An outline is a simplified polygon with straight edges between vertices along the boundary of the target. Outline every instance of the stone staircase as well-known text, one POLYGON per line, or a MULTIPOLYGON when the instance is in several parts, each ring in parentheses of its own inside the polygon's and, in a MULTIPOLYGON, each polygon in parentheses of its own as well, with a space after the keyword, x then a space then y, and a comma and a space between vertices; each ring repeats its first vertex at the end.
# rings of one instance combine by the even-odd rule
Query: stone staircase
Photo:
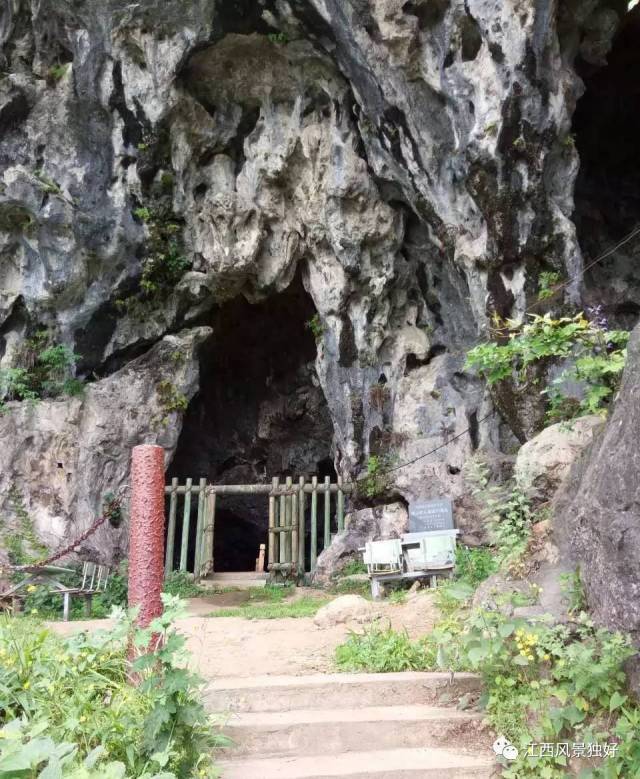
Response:
POLYGON ((494 737, 481 726, 481 718, 477 713, 456 708, 455 703, 463 698, 474 700, 479 692, 480 680, 472 674, 457 674, 450 685, 450 674, 408 672, 393 674, 345 674, 219 679, 209 685, 206 694, 207 707, 211 712, 228 713, 225 732, 234 742, 219 761, 223 779, 412 779, 478 779, 492 776, 494 763, 491 746, 494 737))

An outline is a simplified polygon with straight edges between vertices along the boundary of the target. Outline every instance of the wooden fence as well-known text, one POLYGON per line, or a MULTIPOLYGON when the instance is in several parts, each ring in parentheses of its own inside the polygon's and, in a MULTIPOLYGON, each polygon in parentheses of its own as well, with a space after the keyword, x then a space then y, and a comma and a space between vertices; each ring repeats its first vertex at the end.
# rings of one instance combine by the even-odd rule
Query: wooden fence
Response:
POLYGON ((315 476, 308 480, 301 476, 295 483, 291 476, 282 481, 276 476, 271 484, 239 485, 208 485, 206 479, 201 479, 196 483, 189 477, 183 486, 176 477, 164 488, 169 501, 165 563, 165 576, 174 570, 176 531, 180 521, 180 549, 178 569, 185 572, 192 567, 196 578, 206 577, 215 571, 214 548, 217 496, 248 494, 265 495, 268 499, 268 569, 273 576, 291 577, 296 578, 306 572, 314 573, 319 553, 330 545, 334 534, 345 528, 345 495, 351 491, 350 485, 343 485, 340 478, 333 484, 328 476, 321 482, 315 476), (193 566, 189 566, 189 546, 192 532, 196 533, 193 566), (198 517, 192 528, 192 512, 198 517))

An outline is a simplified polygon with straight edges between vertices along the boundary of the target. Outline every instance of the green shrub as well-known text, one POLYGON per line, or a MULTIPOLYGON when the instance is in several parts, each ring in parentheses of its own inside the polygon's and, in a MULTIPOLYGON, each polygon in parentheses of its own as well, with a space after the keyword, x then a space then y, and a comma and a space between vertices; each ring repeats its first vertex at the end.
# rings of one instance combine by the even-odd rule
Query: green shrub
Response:
POLYGON ((320 318, 319 314, 316 313, 312 318, 305 323, 305 328, 310 330, 316 341, 322 340, 321 339, 325 329, 323 324, 320 318))
POLYGON ((205 591, 195 583, 193 575, 189 572, 176 570, 171 572, 166 576, 163 587, 165 593, 183 598, 191 598, 196 597, 205 591))
MULTIPOLYGON (((618 733, 627 729, 637 734, 638 711, 629 704, 625 691, 626 679, 622 664, 635 652, 626 636, 597 628, 582 614, 578 627, 571 632, 567 626, 550 627, 543 622, 530 624, 524 619, 507 617, 498 612, 475 609, 467 616, 435 630, 432 639, 439 668, 476 671, 483 676, 488 722, 497 733, 503 735, 517 747, 520 754, 517 760, 508 764, 502 775, 509 779, 566 777, 566 760, 561 756, 550 755, 542 757, 527 755, 529 744, 568 742, 602 742, 615 740, 618 733)), ((601 777, 636 776, 640 768, 639 751, 628 753, 611 758, 589 775, 601 777)))
POLYGON ((352 632, 346 642, 336 647, 336 661, 340 670, 348 672, 360 671, 381 673, 426 669, 434 660, 428 652, 423 641, 412 641, 406 632, 397 632, 389 628, 384 629, 374 625, 361 633, 352 632))
POLYGON ((552 318, 550 314, 532 316, 529 322, 523 324, 509 320, 497 322, 499 342, 488 342, 477 346, 468 353, 465 367, 478 370, 490 386, 509 380, 526 389, 530 381, 537 381, 530 371, 535 366, 547 367, 567 361, 571 362, 550 384, 540 390, 549 400, 548 421, 558 421, 586 414, 605 413, 613 394, 619 385, 626 358, 626 347, 630 334, 625 331, 607 330, 598 323, 591 322, 582 313, 572 317, 552 318), (567 382, 578 382, 584 389, 581 400, 566 394, 567 382))
POLYGON ((340 576, 349 576, 365 574, 367 573, 367 567, 362 560, 363 559, 355 558, 347 562, 340 571, 340 576))
POLYGON ((83 383, 73 376, 74 367, 79 358, 68 346, 53 343, 51 334, 46 330, 39 330, 30 338, 26 340, 16 359, 17 365, 10 368, 0 369, 0 405, 7 400, 27 400, 34 401, 38 399, 58 397, 63 395, 72 396, 80 394, 83 390, 83 383))
POLYGON ((465 476, 472 489, 472 493, 480 503, 482 516, 488 527, 490 540, 496 551, 496 562, 498 567, 518 573, 531 536, 531 528, 535 516, 529 495, 531 488, 522 480, 512 480, 503 485, 491 485, 489 478, 489 468, 480 459, 470 459, 465 466, 465 476))
POLYGON ((186 779, 197 776, 214 777, 211 751, 222 742, 199 701, 200 680, 184 668, 184 639, 172 630, 172 621, 182 613, 177 600, 164 595, 165 614, 152 622, 148 630, 135 632, 135 646, 148 647, 153 633, 162 637, 160 649, 135 661, 133 667, 140 684, 131 686, 127 649, 131 625, 122 613, 114 629, 108 632, 98 631, 62 639, 32 620, 0 617, 0 779, 71 777, 78 779, 143 779, 186 779))
POLYGON ((391 480, 387 472, 391 465, 392 459, 387 455, 370 455, 367 461, 367 475, 358 479, 357 484, 357 488, 362 494, 368 498, 374 498, 384 493, 390 486, 391 480))
POLYGON ((494 554, 489 549, 483 548, 469 548, 459 544, 456 549, 456 555, 455 578, 464 581, 475 587, 498 570, 498 562, 494 554))
MULTIPOLYGON (((135 218, 146 224, 148 231, 139 292, 116 302, 117 307, 139 318, 144 318, 149 309, 163 302, 174 289, 176 284, 191 264, 185 254, 183 241, 181 237, 182 229, 171 209, 167 207, 152 210, 145 205, 134 209, 135 218)), ((165 173, 162 185, 164 190, 171 189, 173 181, 165 173)))

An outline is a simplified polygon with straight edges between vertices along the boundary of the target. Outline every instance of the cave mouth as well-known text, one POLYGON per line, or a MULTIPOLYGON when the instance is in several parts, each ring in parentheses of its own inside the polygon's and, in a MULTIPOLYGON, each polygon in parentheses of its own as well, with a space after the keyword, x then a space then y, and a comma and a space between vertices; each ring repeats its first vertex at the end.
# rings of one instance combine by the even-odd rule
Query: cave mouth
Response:
MULTIPOLYGON (((588 63, 580 57, 575 65, 585 85, 585 93, 578 102, 573 121, 573 135, 581 162, 575 189, 575 222, 586 265, 619 242, 640 224, 640 74, 640 5, 635 5, 623 18, 604 67, 588 63)), ((640 311, 640 235, 585 274, 585 304, 594 306, 601 305, 613 325, 630 329, 637 323, 640 311), (612 285, 612 278, 621 282, 612 285)))
MULTIPOLYGON (((335 476, 333 465, 333 428, 327 404, 315 370, 317 346, 310 323, 317 313, 298 273, 287 289, 259 303, 250 303, 243 297, 238 297, 216 309, 207 322, 214 331, 200 352, 200 389, 187 408, 175 455, 168 471, 168 478, 176 477, 180 480, 205 478, 212 484, 247 484, 270 483, 273 477, 335 476)), ((268 541, 268 497, 264 495, 224 495, 217 498, 214 543, 214 568, 217 572, 254 570, 260 544, 268 541)))

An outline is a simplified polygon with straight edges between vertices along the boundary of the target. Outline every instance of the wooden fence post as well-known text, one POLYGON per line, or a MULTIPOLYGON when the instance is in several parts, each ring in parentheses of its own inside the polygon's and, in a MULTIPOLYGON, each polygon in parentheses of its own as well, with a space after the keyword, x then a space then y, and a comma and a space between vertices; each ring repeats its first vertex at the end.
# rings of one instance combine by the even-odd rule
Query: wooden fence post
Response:
POLYGON ((213 489, 208 488, 206 492, 203 537, 203 552, 202 577, 207 577, 212 575, 214 571, 214 544, 215 522, 216 494, 213 489))
POLYGON ((196 579, 200 578, 201 574, 203 555, 203 534, 206 490, 206 478, 200 478, 199 483, 198 506, 195 542, 194 575, 196 579))
POLYGON ((311 530, 310 553, 310 570, 312 574, 315 571, 317 558, 317 510, 318 496, 317 492, 318 484, 318 479, 315 474, 312 478, 311 509, 311 530))
POLYGON ((171 483, 170 503, 165 558, 165 577, 169 575, 173 569, 173 562, 175 541, 176 515, 178 495, 177 496, 178 478, 173 476, 171 483))
POLYGON ((342 477, 338 475, 337 480, 337 486, 338 490, 337 495, 337 528, 339 533, 344 530, 344 494, 342 490, 342 477))
POLYGON ((191 507, 192 479, 187 477, 185 488, 184 505, 182 531, 180 565, 180 571, 187 571, 187 562, 188 548, 190 529, 190 511, 191 507))
POLYGON ((297 556, 299 573, 304 576, 306 569, 306 516, 305 478, 302 475, 299 479, 298 506, 298 552, 297 556))
POLYGON ((330 483, 330 476, 325 476, 324 487, 325 490, 324 495, 324 537, 323 550, 329 548, 331 541, 331 521, 330 504, 331 500, 330 483))
POLYGON ((272 493, 269 497, 269 535, 268 558, 268 570, 271 570, 271 566, 279 561, 278 550, 278 538, 275 529, 277 525, 277 499, 274 493, 278 490, 279 477, 273 477, 272 482, 272 493))

